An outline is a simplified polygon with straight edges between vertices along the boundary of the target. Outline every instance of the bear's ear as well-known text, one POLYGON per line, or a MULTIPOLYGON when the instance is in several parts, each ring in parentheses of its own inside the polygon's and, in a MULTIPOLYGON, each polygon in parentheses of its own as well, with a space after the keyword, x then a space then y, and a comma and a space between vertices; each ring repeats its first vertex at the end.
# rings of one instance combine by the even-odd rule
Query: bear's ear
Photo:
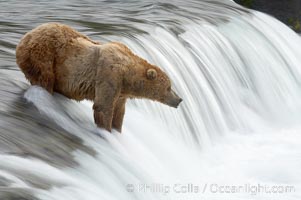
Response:
POLYGON ((155 80, 157 76, 157 73, 155 69, 148 69, 147 72, 146 76, 147 74, 147 79, 151 80, 155 80))

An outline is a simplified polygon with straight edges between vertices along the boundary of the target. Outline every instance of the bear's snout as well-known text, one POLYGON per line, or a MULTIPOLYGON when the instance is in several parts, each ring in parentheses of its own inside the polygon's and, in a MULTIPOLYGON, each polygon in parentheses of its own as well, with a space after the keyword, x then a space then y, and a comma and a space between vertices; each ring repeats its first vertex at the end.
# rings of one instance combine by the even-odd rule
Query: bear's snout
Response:
POLYGON ((183 101, 182 98, 180 98, 172 89, 168 94, 166 98, 165 104, 166 104, 172 107, 177 108, 182 101, 183 101))

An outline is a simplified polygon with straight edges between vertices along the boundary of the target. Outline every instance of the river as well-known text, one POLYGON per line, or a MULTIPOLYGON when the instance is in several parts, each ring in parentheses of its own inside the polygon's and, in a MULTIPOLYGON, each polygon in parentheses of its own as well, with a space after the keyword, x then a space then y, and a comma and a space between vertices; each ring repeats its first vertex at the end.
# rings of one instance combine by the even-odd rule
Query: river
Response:
POLYGON ((119 200, 188 199, 223 200, 272 199, 299 200, 301 196, 301 126, 301 38, 282 23, 265 14, 245 9, 231 1, 221 0, 154 1, 118 0, 107 1, 77 0, 37 1, 21 0, 0 1, 0 188, 0 200, 51 200, 97 200, 102 199, 119 200), (41 88, 31 87, 15 63, 15 48, 21 37, 28 31, 45 22, 58 22, 67 24, 95 40, 104 42, 113 40, 124 43, 138 55, 159 66, 171 77, 172 85, 184 101, 177 110, 148 100, 132 100, 127 103, 123 134, 115 132, 111 134, 95 127, 92 116, 92 103, 88 101, 76 102, 58 94, 51 95, 41 88))

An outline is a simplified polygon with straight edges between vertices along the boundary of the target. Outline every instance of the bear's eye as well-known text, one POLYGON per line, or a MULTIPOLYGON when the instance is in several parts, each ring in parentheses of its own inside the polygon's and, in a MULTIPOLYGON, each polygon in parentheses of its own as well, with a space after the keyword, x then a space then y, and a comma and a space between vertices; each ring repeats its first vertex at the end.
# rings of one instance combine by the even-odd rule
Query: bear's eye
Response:
POLYGON ((169 92, 171 91, 171 87, 170 85, 167 89, 168 93, 169 92))

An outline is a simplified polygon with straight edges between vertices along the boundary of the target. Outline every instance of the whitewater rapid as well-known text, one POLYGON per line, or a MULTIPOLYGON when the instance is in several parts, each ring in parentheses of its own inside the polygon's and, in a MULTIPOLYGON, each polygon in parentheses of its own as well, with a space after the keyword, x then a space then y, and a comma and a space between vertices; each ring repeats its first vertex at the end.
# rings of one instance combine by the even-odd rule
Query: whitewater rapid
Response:
POLYGON ((93 121, 92 102, 75 102, 57 94, 52 96, 42 88, 28 85, 18 70, 2 70, 0 84, 1 97, 0 146, 0 198, 55 200, 93 200, 106 199, 110 200, 185 199, 229 199, 233 200, 262 199, 272 199, 299 200, 301 196, 301 134, 301 70, 301 40, 299 36, 283 24, 271 17, 258 12, 245 10, 231 2, 211 1, 188 1, 186 7, 191 6, 191 12, 201 12, 195 18, 185 16, 176 3, 165 5, 161 4, 147 5, 151 9, 156 6, 180 15, 170 14, 170 23, 154 16, 148 20, 162 24, 145 23, 139 27, 144 32, 116 35, 93 36, 99 40, 117 40, 123 42, 138 55, 163 68, 171 78, 173 86, 184 100, 179 109, 173 109, 161 104, 147 100, 131 100, 127 104, 123 131, 122 135, 115 131, 111 134, 96 127, 93 121))

